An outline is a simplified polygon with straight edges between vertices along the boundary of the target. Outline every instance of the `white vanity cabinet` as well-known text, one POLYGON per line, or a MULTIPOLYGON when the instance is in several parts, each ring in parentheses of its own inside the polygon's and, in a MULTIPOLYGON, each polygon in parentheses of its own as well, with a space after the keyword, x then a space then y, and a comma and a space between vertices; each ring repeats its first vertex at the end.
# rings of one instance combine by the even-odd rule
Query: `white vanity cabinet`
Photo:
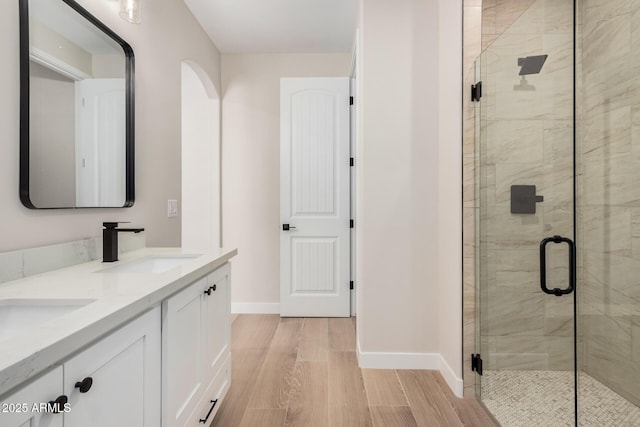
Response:
POLYGON ((162 353, 163 357, 163 427, 209 425, 230 385, 230 265, 226 264, 186 288, 163 303, 162 353))
POLYGON ((33 327, 19 337, 9 338, 1 344, 11 348, 0 356, 0 427, 191 427, 210 425, 230 386, 231 376, 230 335, 230 259, 238 253, 236 249, 216 251, 194 256, 191 251, 147 247, 132 255, 118 267, 89 262, 52 274, 45 274, 0 287, 0 300, 27 300, 24 295, 38 295, 28 306, 39 300, 89 300, 94 301, 33 327), (138 271, 131 266, 157 267, 168 264, 169 270, 138 271), (53 401, 62 406, 60 413, 52 413, 53 401), (171 267, 170 261, 179 261, 179 265, 171 267))
POLYGON ((63 388, 62 384, 63 376, 63 368, 59 366, 16 392, 4 398, 1 403, 0 410, 0 425, 4 427, 63 427, 63 412, 58 413, 40 412, 34 408, 39 408, 41 403, 47 403, 54 400, 63 395, 63 388))
POLYGON ((161 373, 160 307, 147 312, 76 355, 59 366, 5 398, 0 409, 6 407, 6 411, 0 414, 0 427, 102 427, 127 426, 156 427, 160 425, 161 373), (40 412, 33 409, 59 398, 68 403, 67 409, 60 405, 61 413, 40 412), (17 412, 15 405, 21 405, 28 410, 17 412))

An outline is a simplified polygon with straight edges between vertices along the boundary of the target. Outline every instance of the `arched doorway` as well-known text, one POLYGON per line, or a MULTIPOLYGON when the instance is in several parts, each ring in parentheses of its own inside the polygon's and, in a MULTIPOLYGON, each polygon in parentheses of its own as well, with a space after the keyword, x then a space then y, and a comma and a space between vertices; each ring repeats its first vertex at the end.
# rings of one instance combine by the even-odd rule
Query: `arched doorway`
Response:
POLYGON ((205 71, 194 61, 182 61, 182 240, 181 244, 183 248, 203 250, 212 250, 220 247, 220 102, 217 90, 205 71))

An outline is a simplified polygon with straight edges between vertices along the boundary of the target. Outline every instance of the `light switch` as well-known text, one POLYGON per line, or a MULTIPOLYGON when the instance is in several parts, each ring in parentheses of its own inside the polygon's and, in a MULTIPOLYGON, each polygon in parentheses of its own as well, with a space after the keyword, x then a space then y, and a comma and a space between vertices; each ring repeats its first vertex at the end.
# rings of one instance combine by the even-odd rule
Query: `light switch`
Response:
POLYGON ((177 217, 178 215, 178 205, 177 200, 168 199, 167 210, 167 216, 170 217, 177 217))

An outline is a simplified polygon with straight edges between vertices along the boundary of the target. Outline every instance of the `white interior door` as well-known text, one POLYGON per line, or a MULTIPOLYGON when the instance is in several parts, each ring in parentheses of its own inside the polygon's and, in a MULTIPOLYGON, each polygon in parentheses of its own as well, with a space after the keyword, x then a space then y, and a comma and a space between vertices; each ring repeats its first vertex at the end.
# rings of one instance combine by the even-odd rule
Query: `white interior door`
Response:
POLYGON ((123 100, 125 96, 125 80, 115 79, 86 79, 75 83, 76 97, 76 201, 77 207, 106 206, 118 207, 124 205, 126 194, 125 169, 126 161, 125 144, 126 133, 125 106, 123 100))
POLYGON ((282 316, 350 317, 349 252, 349 78, 281 78, 281 277, 280 308, 282 316))

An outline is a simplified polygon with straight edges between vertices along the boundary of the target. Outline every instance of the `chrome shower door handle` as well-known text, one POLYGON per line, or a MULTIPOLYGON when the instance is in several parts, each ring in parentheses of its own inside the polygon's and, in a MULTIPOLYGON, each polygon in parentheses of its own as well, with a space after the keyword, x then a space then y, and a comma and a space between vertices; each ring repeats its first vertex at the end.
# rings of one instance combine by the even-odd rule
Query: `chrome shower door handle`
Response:
POLYGON ((571 239, 555 235, 555 236, 543 239, 540 244, 540 285, 543 292, 557 296, 569 294, 574 291, 575 283, 575 244, 571 239), (546 248, 547 244, 552 242, 557 244, 562 243, 567 243, 569 251, 569 284, 567 288, 563 289, 557 288, 551 289, 547 288, 546 279, 546 248))

